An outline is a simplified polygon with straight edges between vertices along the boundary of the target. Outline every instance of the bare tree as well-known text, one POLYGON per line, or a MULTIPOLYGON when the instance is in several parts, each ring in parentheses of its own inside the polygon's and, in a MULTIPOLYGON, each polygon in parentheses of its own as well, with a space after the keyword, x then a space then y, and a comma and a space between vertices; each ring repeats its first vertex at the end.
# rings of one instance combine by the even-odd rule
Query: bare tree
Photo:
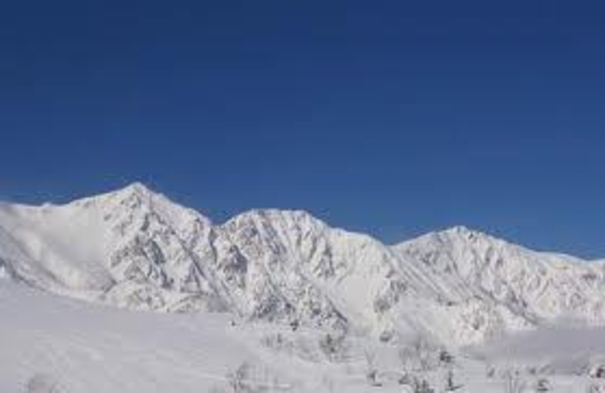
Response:
POLYGON ((250 372, 250 366, 247 362, 243 362, 238 368, 233 371, 229 372, 226 377, 231 393, 238 393, 247 392, 250 390, 248 385, 249 381, 248 380, 250 372))
POLYGON ((489 379, 494 378, 496 374, 496 370, 495 366, 488 364, 486 364, 486 377, 489 379))
POLYGON ((403 346, 398 349, 398 357, 400 364, 401 371, 401 375, 399 379, 399 385, 406 385, 410 384, 410 377, 409 373, 412 366, 412 361, 413 355, 410 347, 403 346))
POLYGON ((64 393, 64 390, 60 386, 58 382, 51 376, 46 374, 36 374, 28 380, 25 389, 25 393, 64 393))
POLYGON ((439 353, 439 360, 442 364, 449 365, 453 364, 455 360, 454 355, 453 355, 448 351, 444 349, 442 349, 439 353))
POLYGON ((539 393, 548 392, 552 390, 551 384, 548 380, 544 378, 541 378, 536 381, 534 388, 535 391, 539 393))
POLYGON ((522 393, 525 388, 526 384, 522 377, 520 372, 518 370, 514 370, 508 369, 504 375, 504 379, 505 389, 506 393, 522 393))
POLYGON ((415 376, 412 381, 412 387, 413 393, 433 393, 435 392, 433 388, 430 385, 427 380, 423 379, 419 379, 415 376))
POLYGON ((334 362, 342 359, 343 353, 345 350, 345 343, 344 345, 345 335, 335 335, 328 333, 320 340, 319 345, 323 353, 327 356, 330 361, 334 362))
POLYGON ((453 370, 449 369, 447 373, 445 379, 445 386, 444 390, 447 392, 452 392, 462 388, 463 385, 459 384, 455 382, 453 370))
POLYGON ((410 342, 407 348, 399 351, 400 362, 403 358, 408 365, 409 366, 416 364, 419 371, 426 371, 431 368, 433 349, 427 339, 421 335, 416 335, 410 342))
POLYGON ((375 353, 369 350, 365 350, 364 354, 366 362, 366 378, 370 384, 370 385, 375 386, 383 386, 378 380, 378 372, 375 363, 375 353))
POLYGON ((397 353, 400 365, 401 373, 398 382, 401 385, 407 385, 411 386, 413 391, 423 392, 432 390, 426 381, 420 380, 413 374, 418 372, 423 373, 430 370, 433 364, 433 354, 437 360, 436 354, 426 338, 420 335, 416 335, 404 345, 399 348, 397 353))
POLYGON ((604 393, 605 391, 605 386, 596 383, 592 383, 587 387, 586 392, 589 393, 604 393))
POLYGON ((323 385, 326 389, 327 393, 333 393, 334 391, 334 382, 331 378, 326 375, 325 375, 322 380, 322 383, 323 385))

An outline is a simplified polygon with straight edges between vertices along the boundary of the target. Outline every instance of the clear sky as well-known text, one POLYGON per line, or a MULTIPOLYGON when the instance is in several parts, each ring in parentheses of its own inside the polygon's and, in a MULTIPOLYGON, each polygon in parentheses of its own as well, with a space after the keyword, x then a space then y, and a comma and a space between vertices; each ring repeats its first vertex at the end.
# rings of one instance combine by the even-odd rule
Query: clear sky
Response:
POLYGON ((339 227, 368 232, 390 243, 430 230, 461 224, 487 231, 538 249, 550 249, 591 257, 605 257, 605 8, 596 1, 336 1, 29 1, 4 2, 0 11, 0 197, 26 202, 61 201, 116 188, 138 179, 220 222, 235 213, 255 207, 303 208, 339 227))

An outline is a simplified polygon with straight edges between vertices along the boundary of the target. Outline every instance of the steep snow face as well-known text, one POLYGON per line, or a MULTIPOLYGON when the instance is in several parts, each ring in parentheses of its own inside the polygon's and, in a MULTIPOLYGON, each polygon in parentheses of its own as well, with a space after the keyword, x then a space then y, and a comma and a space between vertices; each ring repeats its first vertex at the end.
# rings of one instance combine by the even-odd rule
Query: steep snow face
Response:
POLYGON ((375 240, 363 235, 355 234, 332 228, 304 212, 290 211, 265 210, 245 213, 229 221, 220 228, 221 232, 236 250, 246 273, 244 298, 248 314, 260 317, 282 317, 334 327, 346 328, 353 320, 356 328, 369 328, 376 320, 373 305, 375 298, 383 287, 388 286, 388 272, 392 270, 390 250, 375 240))
POLYGON ((238 293, 234 293, 243 313, 254 317, 294 321, 298 318, 306 320, 315 318, 319 323, 338 324, 340 317, 336 309, 318 286, 314 285, 310 279, 312 276, 305 265, 309 260, 309 255, 315 253, 309 248, 316 247, 322 234, 328 227, 303 212, 252 211, 243 214, 225 223, 218 231, 223 241, 231 245, 228 255, 219 252, 217 256, 218 264, 227 267, 228 271, 238 276, 235 280, 240 283, 238 293))
POLYGON ((209 289, 197 266, 198 261, 190 252, 190 246, 206 243, 211 229, 210 221, 194 211, 177 206, 164 197, 153 193, 140 184, 134 184, 120 191, 81 200, 62 206, 46 205, 39 207, 4 205, 0 208, 0 239, 2 243, 0 258, 12 276, 41 288, 85 298, 109 299, 121 306, 161 308, 169 306, 164 298, 170 292, 181 294, 174 299, 180 301, 189 291, 197 297, 209 289))
POLYGON ((123 307, 168 311, 228 310, 243 318, 326 327, 372 334, 388 341, 409 333, 426 333, 451 344, 465 344, 499 336, 509 331, 527 329, 565 316, 581 318, 595 324, 605 324, 605 264, 589 263, 566 256, 534 252, 462 227, 431 234, 391 247, 368 236, 334 228, 302 211, 254 210, 237 216, 221 225, 215 225, 196 211, 182 207, 137 183, 124 189, 60 206, 0 205, 0 277, 9 277, 52 292, 123 307))
MULTIPOLYGON (((500 308, 495 317, 501 320, 500 330, 523 328, 565 317, 582 319, 595 324, 603 324, 605 315, 603 307, 605 299, 605 283, 603 266, 563 255, 535 252, 463 227, 458 227, 438 233, 432 233, 394 247, 397 253, 414 259, 426 267, 435 281, 443 284, 442 296, 453 306, 479 300, 493 311, 500 308)), ((480 329, 483 324, 476 325, 480 329)))
POLYGON ((11 274, 38 286, 53 290, 69 289, 78 290, 99 290, 111 284, 112 278, 103 267, 106 251, 103 246, 106 241, 106 233, 99 224, 102 220, 97 213, 89 210, 80 213, 68 208, 47 206, 37 208, 22 206, 4 206, 0 207, 1 236, 2 240, 1 257, 11 274))

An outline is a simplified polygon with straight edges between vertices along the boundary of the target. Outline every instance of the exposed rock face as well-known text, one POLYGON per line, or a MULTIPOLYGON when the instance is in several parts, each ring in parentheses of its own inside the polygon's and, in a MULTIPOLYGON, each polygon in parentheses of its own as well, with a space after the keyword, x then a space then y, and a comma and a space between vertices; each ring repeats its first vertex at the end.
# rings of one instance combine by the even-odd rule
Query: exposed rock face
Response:
POLYGON ((423 331, 454 344, 475 342, 513 330, 525 329, 563 317, 580 318, 594 324, 604 324, 605 281, 603 265, 556 254, 538 253, 463 227, 430 234, 395 246, 387 246, 368 236, 333 228, 303 211, 256 210, 239 215, 221 225, 215 225, 196 211, 182 207, 138 183, 124 189, 60 206, 48 205, 37 207, 0 204, 0 275, 52 292, 129 308, 181 312, 212 310, 231 311, 244 318, 327 327, 370 333, 385 339, 395 338, 401 333, 423 331))

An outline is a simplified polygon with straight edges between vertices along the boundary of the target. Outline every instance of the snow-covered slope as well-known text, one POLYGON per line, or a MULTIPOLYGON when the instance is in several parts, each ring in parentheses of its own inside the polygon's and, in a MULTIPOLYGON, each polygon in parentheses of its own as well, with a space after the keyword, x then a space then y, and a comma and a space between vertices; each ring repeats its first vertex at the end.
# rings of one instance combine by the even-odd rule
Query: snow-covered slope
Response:
POLYGON ((443 287, 442 297, 449 305, 456 306, 477 303, 482 312, 476 312, 469 316, 476 331, 521 329, 552 322, 559 318, 581 319, 591 324, 602 325, 605 321, 605 282, 603 265, 559 254, 536 252, 463 227, 458 227, 438 233, 433 233, 394 247, 396 251, 421 263, 429 269, 431 277, 443 287))
MULTIPOLYGON (((503 342, 472 349, 478 358, 463 352, 453 352, 454 364, 430 363, 430 369, 421 369, 413 356, 401 361, 401 346, 381 343, 361 337, 348 336, 331 347, 326 346, 326 331, 302 328, 293 333, 289 327, 270 323, 231 324, 231 315, 220 313, 188 314, 165 314, 130 311, 92 305, 45 293, 4 281, 0 282, 0 392, 88 393, 191 392, 311 392, 318 393, 345 392, 352 393, 373 392, 396 393, 416 391, 410 385, 415 378, 426 379, 437 392, 446 391, 448 370, 453 370, 453 381, 460 392, 503 392, 507 383, 506 370, 525 370, 521 377, 530 389, 538 380, 547 378, 554 392, 586 392, 588 385, 600 382, 587 377, 588 371, 603 363, 603 329, 566 329, 511 338, 503 342), (375 370, 374 379, 368 379, 368 370, 375 370)), ((422 352, 424 359, 435 359, 438 353, 422 352)))
POLYGON ((57 206, 48 204, 40 207, 0 204, 0 275, 52 292, 128 308, 174 311, 226 310, 243 318, 322 327, 371 334, 384 340, 396 339, 407 333, 423 332, 454 345, 475 342, 511 331, 531 328, 564 316, 584 319, 594 324, 605 323, 605 269, 603 264, 587 262, 561 255, 534 252, 462 227, 427 235, 396 246, 385 245, 369 236, 334 228, 302 211, 255 210, 240 215, 219 226, 197 212, 180 206, 140 184, 134 184, 122 190, 57 206))
POLYGON ((144 307, 166 309, 191 297, 200 298, 212 293, 198 268, 196 256, 190 252, 195 245, 201 249, 207 243, 211 227, 208 220, 194 211, 180 207, 160 195, 153 193, 140 184, 134 184, 123 190, 58 206, 47 204, 41 207, 10 205, 0 205, 0 260, 9 274, 17 279, 51 291, 89 299, 107 300, 121 306, 144 307))
MULTIPOLYGON (((244 384, 262 391, 318 392, 326 366, 322 361, 302 363, 296 359, 276 356, 263 345, 260 338, 272 337, 281 331, 264 326, 231 326, 229 315, 213 313, 198 315, 142 313, 87 305, 65 298, 51 296, 6 282, 0 283, 0 392, 19 392, 69 393, 81 392, 100 393, 119 392, 128 393, 151 392, 227 392, 232 380, 230 376, 238 372, 244 384), (36 381, 42 385, 55 385, 56 389, 27 389, 36 381)), ((311 354, 320 357, 321 353, 312 348, 318 336, 312 332, 299 332, 299 341, 305 341, 311 354)), ((364 391, 364 385, 353 391, 364 391)), ((287 338, 289 332, 283 332, 282 337, 287 338)))

